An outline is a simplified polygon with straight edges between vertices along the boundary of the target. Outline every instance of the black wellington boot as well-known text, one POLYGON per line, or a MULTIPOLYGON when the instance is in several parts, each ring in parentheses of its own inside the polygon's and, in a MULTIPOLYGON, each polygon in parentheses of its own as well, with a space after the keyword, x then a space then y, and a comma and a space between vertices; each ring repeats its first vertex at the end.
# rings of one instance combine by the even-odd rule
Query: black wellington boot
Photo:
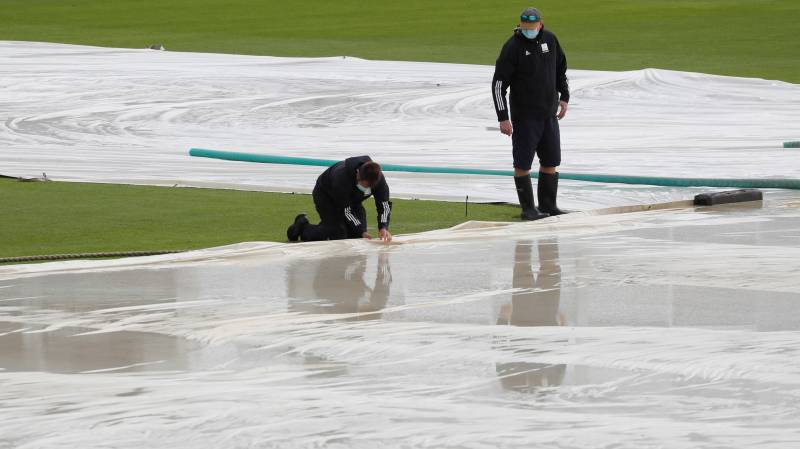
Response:
POLYGON ((540 212, 535 206, 532 184, 531 180, 529 176, 524 176, 516 177, 515 175, 514 179, 519 200, 522 209, 521 218, 522 220, 531 221, 548 217, 548 214, 540 212))
POLYGON ((553 216, 561 215, 567 213, 558 208, 556 201, 558 187, 559 173, 550 174, 539 172, 537 191, 540 208, 541 211, 553 216))
POLYGON ((293 242, 298 241, 305 227, 309 222, 307 218, 306 214, 300 214, 296 216, 296 217, 292 225, 289 226, 287 230, 287 236, 288 240, 293 242))

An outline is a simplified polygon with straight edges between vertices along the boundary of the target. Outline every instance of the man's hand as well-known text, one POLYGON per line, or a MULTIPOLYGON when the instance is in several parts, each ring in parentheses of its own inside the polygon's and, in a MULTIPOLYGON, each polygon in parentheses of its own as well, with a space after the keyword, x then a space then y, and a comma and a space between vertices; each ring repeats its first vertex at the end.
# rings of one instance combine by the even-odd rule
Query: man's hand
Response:
POLYGON ((382 228, 379 232, 380 239, 384 241, 385 242, 391 242, 392 238, 392 234, 386 229, 382 228))
POLYGON ((566 114, 568 107, 568 103, 564 101, 559 101, 560 110, 557 116, 558 120, 559 120, 563 119, 566 114))
POLYGON ((369 240, 373 238, 372 237, 368 232, 363 232, 362 234, 362 238, 369 240))
POLYGON ((501 133, 511 137, 513 130, 512 124, 510 120, 506 120, 499 123, 501 133))

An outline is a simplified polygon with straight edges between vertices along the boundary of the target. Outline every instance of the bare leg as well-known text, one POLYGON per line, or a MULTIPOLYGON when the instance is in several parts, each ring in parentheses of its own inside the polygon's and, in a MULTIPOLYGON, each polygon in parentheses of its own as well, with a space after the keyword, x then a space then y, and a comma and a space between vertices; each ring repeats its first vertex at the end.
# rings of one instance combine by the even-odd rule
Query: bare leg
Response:
POLYGON ((514 176, 517 177, 529 176, 530 172, 530 170, 524 170, 516 168, 514 168, 514 176))

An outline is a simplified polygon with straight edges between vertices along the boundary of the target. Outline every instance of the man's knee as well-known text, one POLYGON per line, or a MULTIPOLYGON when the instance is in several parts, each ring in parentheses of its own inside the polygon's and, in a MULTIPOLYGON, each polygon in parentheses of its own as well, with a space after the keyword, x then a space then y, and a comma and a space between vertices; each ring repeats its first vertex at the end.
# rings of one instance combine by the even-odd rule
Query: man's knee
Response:
POLYGON ((347 237, 347 231, 344 223, 326 222, 323 220, 320 224, 316 225, 312 224, 307 224, 301 235, 301 240, 306 241, 340 240, 347 237))
POLYGON ((550 166, 540 165, 539 171, 542 173, 549 174, 555 174, 557 171, 557 167, 553 166, 550 166))

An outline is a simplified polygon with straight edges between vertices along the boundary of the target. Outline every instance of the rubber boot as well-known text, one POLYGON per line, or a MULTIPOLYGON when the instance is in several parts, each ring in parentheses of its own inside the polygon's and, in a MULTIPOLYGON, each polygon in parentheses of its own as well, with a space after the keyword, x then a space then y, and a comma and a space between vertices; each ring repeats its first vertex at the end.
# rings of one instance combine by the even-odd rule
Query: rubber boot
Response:
POLYGON ((548 217, 549 215, 538 210, 535 205, 533 194, 532 182, 529 176, 524 176, 516 177, 515 175, 514 179, 519 200, 522 209, 521 218, 522 220, 531 221, 548 217))
POLYGON ((555 216, 564 214, 567 212, 560 210, 557 206, 556 199, 557 195, 559 175, 558 173, 550 174, 539 172, 537 189, 538 199, 541 211, 547 213, 551 216, 555 216))
POLYGON ((289 226, 287 230, 287 236, 288 240, 294 242, 298 241, 305 227, 309 222, 307 218, 306 214, 300 214, 296 216, 296 217, 292 225, 289 226))

